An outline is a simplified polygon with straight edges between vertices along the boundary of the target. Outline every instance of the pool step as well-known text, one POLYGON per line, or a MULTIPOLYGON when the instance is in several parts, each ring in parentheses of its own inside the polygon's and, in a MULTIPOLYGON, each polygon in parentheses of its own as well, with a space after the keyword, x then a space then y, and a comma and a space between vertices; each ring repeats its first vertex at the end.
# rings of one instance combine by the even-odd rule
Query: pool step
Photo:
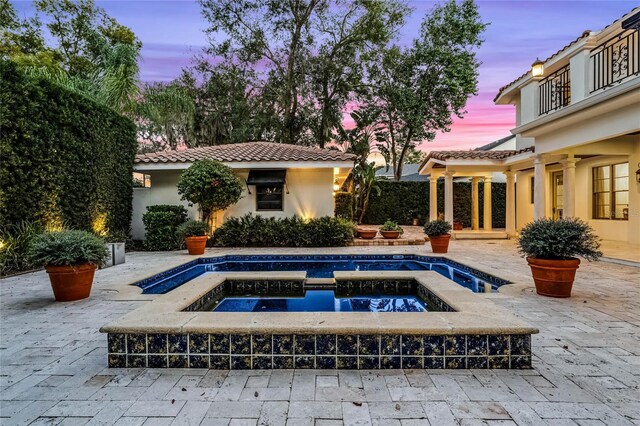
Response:
POLYGON ((336 282, 335 278, 307 278, 305 281, 305 286, 335 286, 336 282))

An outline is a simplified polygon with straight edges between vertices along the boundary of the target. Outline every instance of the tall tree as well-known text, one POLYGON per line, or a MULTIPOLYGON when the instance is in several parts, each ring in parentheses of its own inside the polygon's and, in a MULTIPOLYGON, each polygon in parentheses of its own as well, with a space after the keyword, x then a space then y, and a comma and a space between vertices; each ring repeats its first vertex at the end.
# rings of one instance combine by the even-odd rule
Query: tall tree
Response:
POLYGON ((433 140, 438 131, 449 131, 454 117, 461 117, 466 113, 465 108, 468 97, 477 93, 478 70, 479 65, 475 51, 482 43, 481 35, 487 25, 481 21, 477 7, 472 0, 464 0, 459 3, 451 0, 445 4, 436 7, 423 20, 418 38, 407 48, 396 46, 380 49, 375 60, 371 61, 368 69, 369 89, 364 100, 364 108, 377 114, 384 136, 381 146, 388 151, 396 180, 400 180, 406 156, 420 142, 433 140))

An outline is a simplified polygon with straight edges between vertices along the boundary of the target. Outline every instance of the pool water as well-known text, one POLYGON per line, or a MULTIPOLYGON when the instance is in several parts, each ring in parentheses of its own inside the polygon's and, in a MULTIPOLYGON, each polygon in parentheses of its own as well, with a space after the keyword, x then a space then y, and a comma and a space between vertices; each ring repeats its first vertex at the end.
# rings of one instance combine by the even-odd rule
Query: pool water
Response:
POLYGON ((144 294, 163 294, 203 274, 220 272, 265 271, 306 271, 307 278, 332 278, 335 271, 434 271, 457 283, 475 292, 486 292, 485 288, 495 290, 499 286, 509 282, 444 258, 410 255, 340 255, 332 256, 324 255, 288 256, 250 255, 246 256, 223 256, 215 258, 202 258, 146 279, 135 284, 141 287, 144 294))
POLYGON ((206 311, 223 312, 423 312, 428 310, 426 304, 419 297, 412 295, 393 295, 336 297, 334 290, 314 290, 305 290, 303 297, 226 297, 202 309, 206 311))

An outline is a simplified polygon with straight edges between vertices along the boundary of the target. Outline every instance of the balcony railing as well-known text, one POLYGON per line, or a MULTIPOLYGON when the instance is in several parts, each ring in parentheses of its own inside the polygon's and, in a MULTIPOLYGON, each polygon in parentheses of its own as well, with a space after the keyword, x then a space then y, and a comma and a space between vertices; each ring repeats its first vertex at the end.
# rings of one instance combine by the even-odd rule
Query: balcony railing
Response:
POLYGON ((598 46, 591 51, 591 62, 592 82, 591 93, 614 85, 621 82, 631 76, 640 74, 640 42, 638 30, 624 31, 598 46))
POLYGON ((570 88, 570 69, 568 64, 566 66, 554 72, 542 80, 539 85, 539 114, 542 115, 567 106, 570 102, 571 89, 570 88))

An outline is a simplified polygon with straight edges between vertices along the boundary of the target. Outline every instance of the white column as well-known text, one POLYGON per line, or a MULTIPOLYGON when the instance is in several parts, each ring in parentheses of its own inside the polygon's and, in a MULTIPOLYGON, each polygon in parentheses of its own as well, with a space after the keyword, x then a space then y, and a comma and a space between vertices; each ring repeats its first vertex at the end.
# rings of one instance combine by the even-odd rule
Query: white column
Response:
POLYGON ((545 191, 546 183, 546 167, 541 155, 535 156, 534 165, 534 220, 544 218, 546 215, 545 191))
POLYGON ((471 213, 472 219, 472 230, 479 230, 479 182, 480 178, 474 176, 471 181, 472 189, 472 205, 471 209, 472 209, 471 213))
POLYGON ((444 173, 445 181, 445 220, 453 225, 454 216, 453 211, 453 179, 454 171, 447 171, 444 173))
POLYGON ((569 157, 561 161, 563 168, 563 217, 567 218, 575 216, 575 165, 577 161, 571 154, 569 157))
POLYGON ((432 173, 430 177, 430 191, 429 198, 430 202, 429 207, 429 217, 431 221, 436 220, 438 216, 437 207, 437 184, 438 176, 432 173))
POLYGON ((492 185, 492 176, 486 176, 483 181, 484 185, 483 204, 483 212, 484 216, 483 221, 483 227, 485 231, 492 231, 492 193, 491 189, 492 185))
POLYGON ((506 209, 505 224, 507 235, 511 236, 515 236, 516 222, 515 186, 515 171, 506 171, 502 173, 504 173, 506 177, 506 209))

